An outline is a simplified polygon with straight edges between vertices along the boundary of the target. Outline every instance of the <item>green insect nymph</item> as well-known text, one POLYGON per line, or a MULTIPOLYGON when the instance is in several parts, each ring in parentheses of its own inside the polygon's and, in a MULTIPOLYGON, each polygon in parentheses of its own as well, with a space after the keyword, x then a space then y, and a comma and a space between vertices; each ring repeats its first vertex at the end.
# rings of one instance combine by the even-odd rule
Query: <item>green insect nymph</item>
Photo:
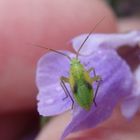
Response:
POLYGON ((63 77, 61 77, 61 85, 63 88, 66 94, 66 99, 69 96, 74 104, 73 98, 71 96, 67 88, 66 87, 65 83, 69 83, 71 88, 72 93, 75 100, 80 106, 86 110, 90 110, 91 107, 94 101, 95 105, 96 105, 95 99, 98 89, 100 83, 101 77, 96 75, 94 68, 91 68, 88 70, 87 71, 77 58, 72 58, 70 64, 70 73, 69 78, 63 77), (98 82, 97 86, 98 87, 94 90, 92 86, 93 82, 98 82), (94 73, 94 77, 90 77, 90 72, 93 71, 94 73))
POLYGON ((87 110, 89 110, 93 103, 94 102, 95 104, 95 97, 93 93, 94 93, 94 89, 92 87, 92 83, 95 81, 101 80, 99 76, 95 76, 92 78, 91 79, 90 74, 89 74, 91 70, 95 70, 93 69, 89 69, 87 72, 84 67, 80 62, 78 59, 75 58, 71 60, 71 64, 69 80, 70 86, 72 91, 74 95, 74 97, 78 104, 83 108, 87 110))
POLYGON ((70 60, 70 66, 69 77, 60 77, 60 83, 66 95, 66 96, 63 100, 69 96, 72 102, 72 107, 73 109, 74 101, 78 103, 80 107, 81 107, 86 110, 90 110, 90 109, 93 104, 94 103, 96 107, 96 103, 95 100, 98 90, 98 89, 100 85, 101 77, 98 75, 96 75, 94 68, 91 68, 88 70, 85 69, 84 65, 81 64, 78 58, 79 54, 79 53, 81 49, 82 48, 89 37, 94 30, 97 25, 104 19, 102 18, 95 26, 93 29, 87 36, 79 48, 77 52, 75 57, 73 58, 72 58, 66 54, 62 52, 60 52, 56 50, 48 48, 38 45, 36 45, 36 46, 44 48, 54 52, 62 55, 66 57, 70 60), (67 88, 66 83, 70 85, 71 91, 73 94, 73 98, 72 96, 67 88), (97 86, 95 90, 92 85, 95 83, 93 82, 97 82, 97 86), (94 75, 92 78, 90 75, 90 74, 92 71, 94 75))
MULTIPOLYGON (((69 77, 63 77, 65 76, 60 77, 60 83, 66 95, 66 96, 63 100, 69 96, 72 102, 72 107, 73 109, 74 101, 75 100, 79 105, 80 106, 86 110, 90 110, 91 107, 93 103, 94 103, 96 107, 96 103, 95 100, 100 83, 101 79, 102 78, 98 75, 96 75, 94 68, 89 68, 91 69, 87 70, 83 67, 85 66, 81 64, 78 58, 79 53, 84 43, 83 42, 77 53, 75 58, 71 58, 66 54, 62 52, 60 52, 56 50, 48 48, 38 45, 36 45, 36 46, 47 49, 56 53, 66 56, 70 61, 70 66, 69 77), (67 88, 66 83, 70 85, 71 91, 73 93, 73 97, 72 96, 67 88), (92 86, 94 82, 97 82, 97 86, 96 89, 93 89, 93 86, 92 86), (93 72, 94 76, 92 77, 90 76, 90 72, 93 72), (74 99, 72 98, 74 97, 74 99)), ((88 37, 85 39, 86 41, 89 36, 86 36, 88 37)))

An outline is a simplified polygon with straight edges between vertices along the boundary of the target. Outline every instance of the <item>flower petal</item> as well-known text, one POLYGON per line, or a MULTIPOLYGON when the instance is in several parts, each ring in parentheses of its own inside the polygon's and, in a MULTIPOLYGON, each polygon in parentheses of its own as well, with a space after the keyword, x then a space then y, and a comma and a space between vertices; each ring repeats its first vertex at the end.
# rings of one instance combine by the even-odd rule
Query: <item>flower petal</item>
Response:
POLYGON ((140 107, 140 66, 139 66, 134 73, 135 82, 133 83, 135 84, 133 90, 132 94, 126 98, 126 101, 125 99, 121 106, 122 115, 128 119, 131 119, 136 113, 139 109, 140 107))
MULTIPOLYGON (((118 48, 125 45, 131 46, 135 46, 136 44, 140 43, 140 31, 132 31, 132 32, 116 34, 115 33, 113 34, 91 34, 87 41, 85 43, 80 52, 80 54, 84 55, 88 55, 91 54, 97 50, 102 47, 108 47, 117 49, 118 48)), ((85 34, 81 35, 77 37, 75 37, 72 41, 73 46, 76 51, 77 51, 87 36, 89 34, 85 34)))
POLYGON ((122 103, 121 108, 122 115, 128 119, 133 119, 131 118, 135 115, 139 108, 140 102, 139 104, 140 100, 140 99, 138 100, 137 98, 131 97, 127 99, 122 103))
POLYGON ((62 136, 62 140, 63 139, 68 135, 73 132, 90 128, 94 128, 94 127, 108 118, 111 114, 113 110, 117 103, 119 103, 122 99, 130 94, 131 94, 133 86, 133 78, 132 73, 129 67, 123 59, 119 56, 118 55, 115 50, 107 49, 100 49, 93 55, 92 55, 85 57, 80 57, 81 61, 85 64, 86 68, 94 67, 96 71, 96 74, 101 76, 103 81, 99 88, 96 99, 97 107, 95 107, 94 103, 90 111, 86 111, 80 108, 76 109, 79 111, 73 111, 77 113, 73 115, 73 119, 65 130, 62 136))
MULTIPOLYGON (((66 95, 65 94, 60 84, 60 77, 63 76, 67 77, 68 75, 69 66, 69 62, 67 58, 59 54, 53 53, 49 53, 43 56, 42 56, 38 63, 37 68, 36 81, 39 92, 38 97, 37 95, 38 105, 38 110, 41 115, 46 116, 50 116, 59 114, 71 108, 72 103, 70 99, 71 98, 65 98, 67 99, 63 100, 66 95)), ((71 56, 74 55, 69 53, 70 57, 71 56)))

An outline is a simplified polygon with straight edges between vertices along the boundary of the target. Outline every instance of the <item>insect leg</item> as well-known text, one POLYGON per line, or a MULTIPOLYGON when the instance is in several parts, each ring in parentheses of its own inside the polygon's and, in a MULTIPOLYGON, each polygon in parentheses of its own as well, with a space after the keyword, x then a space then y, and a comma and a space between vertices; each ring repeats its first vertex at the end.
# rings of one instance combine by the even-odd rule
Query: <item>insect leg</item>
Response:
POLYGON ((93 101, 95 105, 96 106, 97 106, 96 101, 95 101, 99 87, 102 80, 100 76, 98 74, 97 76, 94 68, 91 68, 88 70, 89 74, 92 70, 94 74, 94 76, 95 77, 91 78, 92 84, 94 81, 98 82, 97 85, 95 92, 95 95, 93 101))
POLYGON ((89 74, 92 70, 94 74, 95 77, 96 75, 96 73, 94 68, 90 68, 88 71, 89 74))
POLYGON ((92 82, 96 81, 97 82, 101 81, 101 78, 98 74, 97 76, 94 68, 90 68, 88 71, 89 74, 92 70, 94 74, 94 77, 92 78, 92 82))
POLYGON ((65 84, 66 81, 68 84, 69 80, 69 79, 65 77, 61 77, 60 81, 61 79, 61 83, 60 83, 66 95, 66 97, 62 99, 64 100, 65 99, 68 97, 70 97, 70 98, 72 102, 72 108, 73 110, 74 101, 71 95, 70 94, 70 93, 67 88, 65 84))
POLYGON ((62 76, 61 76, 60 80, 65 82, 68 83, 69 83, 69 78, 62 76))
POLYGON ((64 83, 64 82, 69 83, 69 79, 66 77, 61 76, 63 77, 60 78, 61 82, 60 83, 62 88, 63 88, 64 91, 66 96, 63 100, 67 98, 69 96, 68 92, 69 92, 67 89, 65 84, 64 83))
POLYGON ((95 91, 95 95, 93 101, 96 107, 97 107, 96 101, 95 101, 99 87, 100 87, 101 80, 100 78, 100 82, 99 80, 95 91))

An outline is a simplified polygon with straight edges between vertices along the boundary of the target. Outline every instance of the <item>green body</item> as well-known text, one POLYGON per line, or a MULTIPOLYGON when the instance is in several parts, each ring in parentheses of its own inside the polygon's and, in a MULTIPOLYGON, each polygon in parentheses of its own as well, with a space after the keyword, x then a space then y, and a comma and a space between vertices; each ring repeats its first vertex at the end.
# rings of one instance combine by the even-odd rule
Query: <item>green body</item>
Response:
POLYGON ((78 59, 78 56, 81 49, 84 45, 87 40, 95 29, 95 27, 105 18, 103 17, 94 27, 92 30, 87 36, 77 51, 76 56, 75 58, 71 59, 71 57, 64 53, 53 49, 47 48, 43 46, 37 45, 36 46, 49 50, 62 55, 68 58, 71 62, 70 75, 68 78, 63 76, 60 78, 61 82, 62 83, 60 83, 66 95, 66 99, 69 96, 71 98, 72 102, 72 108, 74 103, 73 99, 70 94, 67 88, 66 87, 65 83, 69 83, 72 91, 74 95, 74 97, 77 103, 83 108, 87 110, 89 110, 94 102, 96 106, 96 104, 95 100, 96 96, 99 86, 101 79, 101 77, 95 74, 94 68, 91 68, 87 71, 84 67, 80 62, 78 59), (92 87, 92 85, 94 81, 99 82, 95 91, 94 90, 92 87), (92 69, 94 73, 94 77, 90 77, 90 73, 92 69))
POLYGON ((87 110, 89 110, 93 103, 94 93, 94 91, 92 87, 93 79, 94 78, 90 78, 89 72, 85 70, 84 66, 80 63, 78 59, 74 58, 71 61, 70 73, 69 80, 70 86, 72 91, 74 95, 74 97, 77 103, 83 108, 87 110))

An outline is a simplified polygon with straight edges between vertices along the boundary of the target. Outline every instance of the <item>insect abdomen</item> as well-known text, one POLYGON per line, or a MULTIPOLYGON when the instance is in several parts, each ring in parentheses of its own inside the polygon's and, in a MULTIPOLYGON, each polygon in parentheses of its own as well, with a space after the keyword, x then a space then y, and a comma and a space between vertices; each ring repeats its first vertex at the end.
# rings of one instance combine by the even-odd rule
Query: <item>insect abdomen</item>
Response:
POLYGON ((89 110, 91 106, 93 103, 93 91, 92 86, 90 82, 90 78, 87 72, 84 68, 83 65, 78 62, 78 60, 74 59, 73 58, 73 63, 71 65, 69 81, 71 88, 72 91, 75 99, 78 104, 83 108, 87 110, 89 110))
POLYGON ((87 110, 89 110, 91 106, 93 103, 93 91, 92 87, 88 82, 84 81, 85 82, 78 82, 78 84, 75 84, 74 89, 74 96, 79 105, 87 110), (84 84, 81 84, 82 83, 84 84))

